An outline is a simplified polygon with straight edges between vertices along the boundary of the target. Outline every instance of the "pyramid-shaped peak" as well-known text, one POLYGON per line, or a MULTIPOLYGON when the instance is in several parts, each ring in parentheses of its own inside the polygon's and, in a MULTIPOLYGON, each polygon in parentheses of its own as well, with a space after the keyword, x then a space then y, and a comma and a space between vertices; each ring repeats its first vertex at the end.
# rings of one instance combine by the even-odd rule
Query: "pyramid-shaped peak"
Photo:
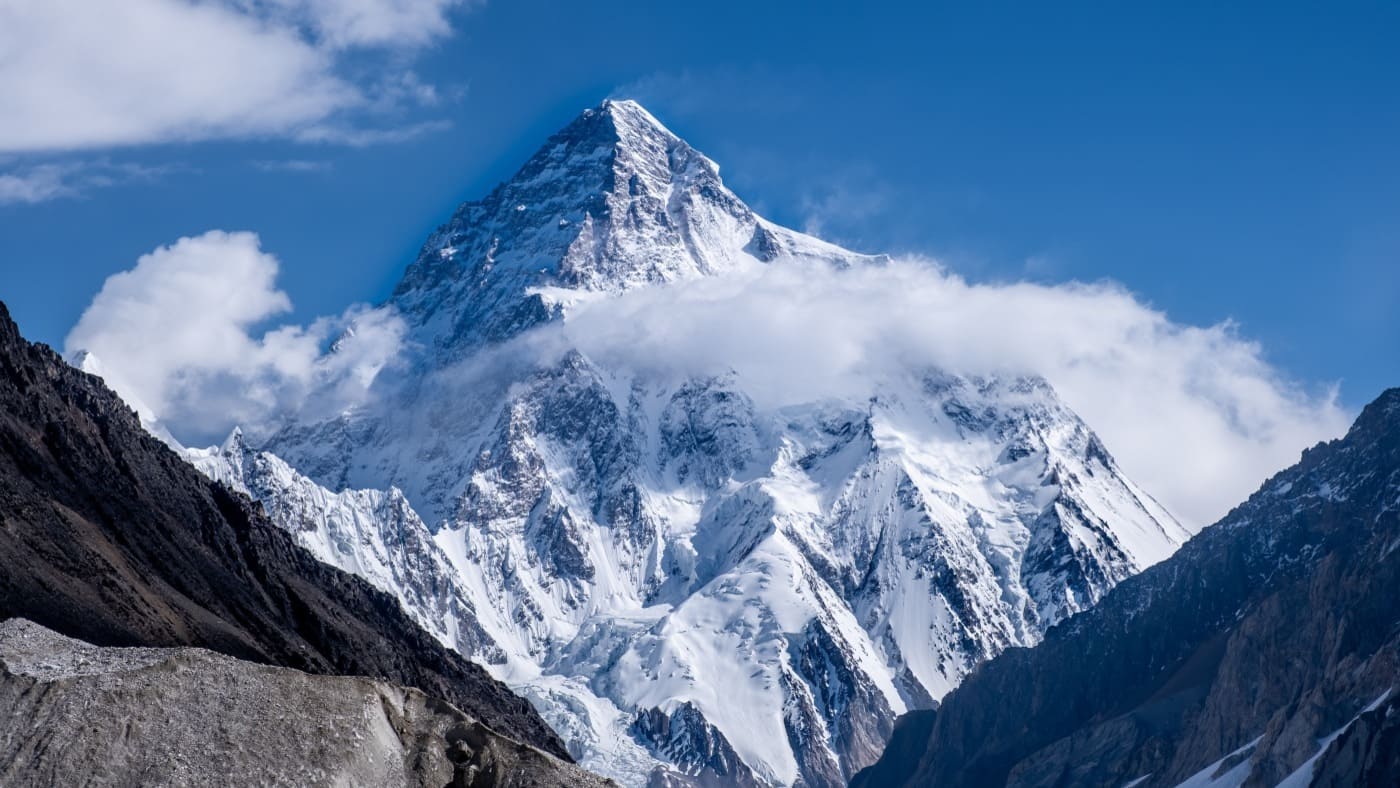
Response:
POLYGON ((584 110, 569 124, 560 131, 559 135, 575 137, 586 136, 578 132, 598 132, 615 140, 625 135, 639 135, 676 140, 680 139, 639 103, 630 99, 606 99, 596 106, 584 110))
MULTIPOLYGON (((684 247, 682 219, 696 212, 725 214, 733 221, 752 226, 755 220, 751 211, 721 184, 717 165, 669 130, 637 101, 609 99, 582 112, 556 133, 510 178, 482 200, 464 203, 446 226, 430 240, 424 254, 432 260, 455 258, 474 240, 486 240, 496 271, 510 247, 529 245, 527 265, 538 271, 541 261, 561 260, 582 233, 586 236, 577 249, 593 244, 602 253, 608 242, 635 236, 640 259, 650 260, 660 253, 653 245, 684 247), (634 234, 637 230, 655 230, 648 244, 634 234)), ((432 261, 429 267, 438 269, 444 266, 432 261)))
MULTIPOLYGON (((559 132, 551 137, 531 163, 548 160, 557 167, 563 153, 572 165, 585 165, 606 158, 608 165, 619 164, 625 169, 647 171, 658 173, 682 166, 700 166, 712 173, 717 173, 718 167, 670 130, 638 102, 628 99, 607 99, 596 106, 585 110, 559 132)), ((528 163, 519 174, 528 176, 532 169, 528 163)))
POLYGON ((594 111, 607 115, 616 127, 639 132, 655 134, 672 138, 677 137, 637 101, 630 99, 605 99, 594 111))
POLYGON ((413 327, 416 342, 424 346, 463 347, 504 339, 560 315, 566 291, 621 291, 640 286, 699 278, 798 253, 828 260, 856 259, 851 253, 764 222, 721 182, 717 165, 669 130, 637 101, 610 98, 582 112, 553 136, 510 178, 481 199, 464 203, 427 242, 396 288, 392 301, 413 327))

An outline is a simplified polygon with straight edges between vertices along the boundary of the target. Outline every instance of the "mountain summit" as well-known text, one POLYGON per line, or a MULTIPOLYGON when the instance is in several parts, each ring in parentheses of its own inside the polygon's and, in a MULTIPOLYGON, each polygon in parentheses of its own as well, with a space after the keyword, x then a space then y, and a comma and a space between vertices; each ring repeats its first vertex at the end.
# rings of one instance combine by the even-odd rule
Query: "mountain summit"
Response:
POLYGON ((834 396, 776 407, 758 401, 744 375, 639 369, 571 347, 534 357, 522 340, 543 324, 568 320, 577 300, 730 276, 764 265, 854 267, 880 262, 762 220, 721 183, 718 167, 632 102, 610 101, 585 112, 545 144, 514 177, 482 200, 464 204, 427 242, 389 302, 408 322, 414 357, 369 406, 324 422, 295 424, 255 446, 240 440, 189 455, 206 473, 249 493, 316 555, 385 589, 442 642, 491 665, 493 674, 532 700, 584 765, 624 783, 838 786, 879 755, 900 712, 931 707, 981 662, 1012 646, 1034 644, 1053 624, 1096 603, 1115 584, 1169 555, 1188 534, 1123 474, 1104 445, 1041 378, 1022 375, 988 377, 932 368, 907 369, 870 382, 871 395, 834 396))
POLYGON ((717 165, 671 132, 635 101, 609 100, 581 115, 554 136, 510 179, 482 200, 465 203, 430 238, 395 290, 390 302, 418 328, 415 338, 439 348, 462 348, 511 337, 557 314, 557 305, 538 291, 542 288, 616 291, 724 272, 791 253, 840 258, 854 255, 766 223, 722 184, 717 165))

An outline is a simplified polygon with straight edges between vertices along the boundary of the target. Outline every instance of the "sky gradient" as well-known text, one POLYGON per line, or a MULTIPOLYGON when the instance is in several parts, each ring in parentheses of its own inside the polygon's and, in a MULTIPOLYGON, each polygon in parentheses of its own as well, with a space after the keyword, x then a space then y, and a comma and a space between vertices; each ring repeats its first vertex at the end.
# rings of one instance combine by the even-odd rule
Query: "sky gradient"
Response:
POLYGON ((59 178, 64 186, 49 197, 11 196, 0 208, 0 293, 27 335, 58 346, 105 279, 157 247, 213 229, 255 231, 281 263, 280 280, 302 322, 385 297, 425 237, 460 201, 483 195, 580 110, 610 95, 633 97, 721 165, 727 183, 763 215, 859 250, 931 255, 972 281, 1116 280, 1179 322, 1205 325, 1231 320, 1283 371, 1314 390, 1339 382, 1343 404, 1354 409, 1400 380, 1400 55, 1400 7, 1390 4, 1082 4, 1056 9, 997 3, 907 9, 903 5, 713 3, 704 9, 669 4, 597 3, 576 7, 526 1, 445 8, 450 31, 382 51, 331 44, 339 79, 368 86, 388 110, 365 109, 336 128, 370 134, 292 134, 267 129, 0 153, 0 176, 59 178), (382 75, 412 72, 391 95, 382 75))

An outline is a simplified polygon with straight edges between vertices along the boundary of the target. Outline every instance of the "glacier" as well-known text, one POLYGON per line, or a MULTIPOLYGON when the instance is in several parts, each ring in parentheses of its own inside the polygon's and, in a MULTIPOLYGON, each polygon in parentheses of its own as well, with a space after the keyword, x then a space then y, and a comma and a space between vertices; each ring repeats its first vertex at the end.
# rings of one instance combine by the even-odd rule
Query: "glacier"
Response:
POLYGON ((886 264, 762 219, 723 184, 718 167, 633 102, 610 100, 581 114, 489 196, 463 205, 430 237, 387 303, 409 326, 405 357, 374 380, 372 400, 326 419, 295 421, 185 454, 199 469, 260 501, 272 517, 322 560, 359 575, 392 594, 429 633, 483 664, 539 708, 583 766, 627 785, 841 785, 880 755, 898 713, 933 706, 979 663, 1010 647, 1035 644, 1049 627, 1098 601, 1114 584, 1171 554, 1190 533, 1123 473, 1105 446, 1042 379, 1030 374, 979 375, 917 367, 871 382, 867 393, 773 406, 754 397, 744 376, 732 370, 689 374, 636 367, 541 339, 582 303, 777 265, 854 267, 886 264))

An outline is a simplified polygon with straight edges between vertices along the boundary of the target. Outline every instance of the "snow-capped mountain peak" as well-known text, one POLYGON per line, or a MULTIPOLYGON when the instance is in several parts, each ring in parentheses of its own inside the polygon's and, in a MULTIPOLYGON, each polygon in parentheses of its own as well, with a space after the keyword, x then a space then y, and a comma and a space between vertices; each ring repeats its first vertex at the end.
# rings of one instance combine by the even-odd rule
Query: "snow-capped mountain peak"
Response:
POLYGON ((735 275, 780 259, 848 267, 878 262, 760 219, 719 180, 719 168, 633 102, 609 101, 586 111, 548 141, 513 177, 482 200, 464 203, 427 242, 390 300, 407 323, 415 356, 364 410, 324 422, 291 425, 253 450, 241 439, 190 454, 201 469, 250 493, 316 554, 383 587, 443 641, 476 657, 536 704, 586 766, 624 782, 837 786, 880 754, 897 712, 932 705, 981 661, 1011 646, 1034 644, 1053 624, 1093 604, 1115 583, 1170 554, 1187 532, 1123 474, 1094 433, 1034 375, 981 376, 912 368, 869 382, 875 394, 763 405, 742 375, 636 370, 570 346, 557 354, 526 358, 510 340, 567 315, 570 299, 735 275))
POLYGON ((613 291, 722 273, 789 254, 843 259, 863 257, 763 221, 721 182, 718 165, 671 132, 633 100, 610 100, 585 111, 554 136, 512 177, 484 199, 461 204, 450 220, 431 236, 390 300, 415 328, 414 338, 430 347, 457 351, 510 337, 559 315, 558 306, 540 292, 546 289, 613 291))

